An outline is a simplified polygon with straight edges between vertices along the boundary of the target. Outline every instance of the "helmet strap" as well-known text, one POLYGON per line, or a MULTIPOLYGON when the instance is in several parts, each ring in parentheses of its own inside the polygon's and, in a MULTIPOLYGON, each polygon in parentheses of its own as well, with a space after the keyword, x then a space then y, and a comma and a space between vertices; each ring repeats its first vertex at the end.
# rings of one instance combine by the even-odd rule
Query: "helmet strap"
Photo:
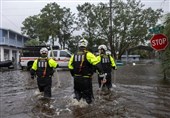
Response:
POLYGON ((45 58, 46 56, 47 58, 47 54, 41 54, 41 57, 45 58))
POLYGON ((103 49, 101 49, 99 53, 101 54, 105 54, 105 50, 103 49))
POLYGON ((86 50, 86 47, 81 46, 80 48, 79 46, 79 50, 83 51, 86 50))

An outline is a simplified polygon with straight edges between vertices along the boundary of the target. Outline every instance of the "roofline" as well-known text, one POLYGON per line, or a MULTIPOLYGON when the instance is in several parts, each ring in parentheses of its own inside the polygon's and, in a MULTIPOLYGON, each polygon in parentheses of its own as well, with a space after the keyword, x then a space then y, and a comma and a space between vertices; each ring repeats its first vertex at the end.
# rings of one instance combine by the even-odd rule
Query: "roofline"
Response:
POLYGON ((3 44, 1 45, 0 46, 3 47, 12 47, 13 48, 22 49, 24 47, 20 47, 8 45, 3 44))
POLYGON ((29 38, 30 40, 30 38, 22 34, 10 29, 5 28, 1 28, 0 26, 0 30, 5 30, 13 32, 22 36, 26 38, 29 38))

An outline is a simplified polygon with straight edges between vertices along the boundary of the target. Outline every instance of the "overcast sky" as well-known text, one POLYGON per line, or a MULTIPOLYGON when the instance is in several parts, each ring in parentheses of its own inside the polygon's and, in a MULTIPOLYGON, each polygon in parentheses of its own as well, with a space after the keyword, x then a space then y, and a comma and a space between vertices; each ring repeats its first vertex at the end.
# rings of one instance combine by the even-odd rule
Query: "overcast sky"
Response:
MULTIPOLYGON (((39 14, 41 9, 44 8, 47 3, 55 2, 61 6, 61 7, 65 7, 69 8, 74 12, 76 13, 76 7, 78 4, 82 4, 86 2, 94 3, 96 4, 100 2, 104 2, 105 3, 110 1, 108 0, 0 0, 0 28, 10 29, 11 30, 21 33, 22 22, 23 22, 26 17, 31 16, 39 14), (92 1, 94 2, 91 2, 92 1)), ((157 9, 161 8, 165 11, 163 12, 166 13, 170 12, 170 0, 141 0, 142 3, 145 4, 145 7, 152 7, 153 9, 157 9)))

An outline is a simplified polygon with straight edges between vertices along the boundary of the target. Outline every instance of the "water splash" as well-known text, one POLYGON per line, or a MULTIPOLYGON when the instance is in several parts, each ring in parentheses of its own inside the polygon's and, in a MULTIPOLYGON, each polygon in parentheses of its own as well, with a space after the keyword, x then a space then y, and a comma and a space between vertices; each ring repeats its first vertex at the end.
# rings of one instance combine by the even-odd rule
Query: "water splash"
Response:
POLYGON ((72 96, 67 96, 68 101, 67 99, 68 103, 67 107, 68 105, 68 107, 73 106, 79 106, 81 108, 88 106, 87 102, 83 99, 82 98, 79 102, 78 100, 74 98, 74 94, 70 95, 72 96))

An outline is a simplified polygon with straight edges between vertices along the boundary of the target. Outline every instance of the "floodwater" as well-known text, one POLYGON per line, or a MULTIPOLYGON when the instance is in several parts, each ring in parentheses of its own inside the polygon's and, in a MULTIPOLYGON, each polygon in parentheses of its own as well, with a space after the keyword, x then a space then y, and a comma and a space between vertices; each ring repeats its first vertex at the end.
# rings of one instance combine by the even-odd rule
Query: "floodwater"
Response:
POLYGON ((105 95, 99 94, 98 89, 97 79, 95 73, 93 77, 93 83, 94 99, 93 104, 87 105, 83 100, 79 103, 73 99, 73 83, 72 79, 68 70, 58 70, 59 79, 61 83, 61 87, 58 87, 57 80, 54 76, 53 81, 52 94, 53 96, 51 100, 43 99, 42 95, 37 95, 37 87, 36 80, 31 79, 28 71, 16 70, 1 70, 0 75, 0 118, 170 118, 170 83, 169 79, 163 80, 163 75, 159 72, 161 72, 159 64, 152 64, 148 65, 134 65, 136 66, 128 65, 124 66, 113 72, 112 78, 114 86, 114 90, 109 94, 105 95))

